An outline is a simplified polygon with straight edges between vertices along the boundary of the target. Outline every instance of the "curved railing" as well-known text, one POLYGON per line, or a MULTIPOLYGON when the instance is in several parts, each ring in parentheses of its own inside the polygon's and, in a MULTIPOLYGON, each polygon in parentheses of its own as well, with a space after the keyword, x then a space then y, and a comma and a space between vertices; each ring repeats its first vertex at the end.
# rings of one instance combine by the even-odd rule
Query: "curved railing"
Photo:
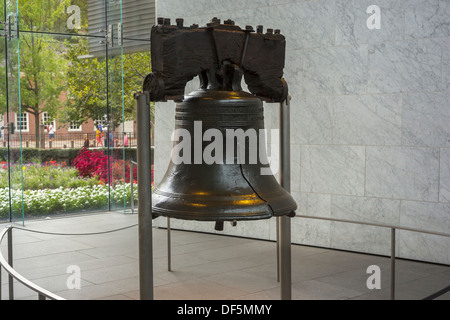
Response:
MULTIPOLYGON (((44 300, 48 299, 53 300, 65 300, 65 299, 55 294, 54 294, 30 281, 13 269, 12 244, 12 226, 8 226, 0 232, 0 244, 1 244, 5 235, 8 235, 8 261, 4 258, 2 253, 0 251, 0 266, 5 269, 9 276, 9 299, 12 300, 14 299, 13 283, 13 279, 15 279, 30 289, 36 292, 39 300, 44 300)), ((0 300, 1 298, 1 277, 0 279, 0 300)), ((1 267, 0 269, 0 278, 1 276, 1 267)))
POLYGON ((137 223, 132 225, 112 230, 87 233, 56 233, 33 230, 10 226, 5 227, 0 233, 0 246, 6 234, 8 238, 7 250, 8 254, 8 258, 6 260, 1 251, 0 252, 0 301, 2 298, 2 289, 1 268, 3 267, 8 274, 9 280, 9 299, 14 301, 14 279, 38 294, 38 300, 67 300, 35 284, 17 272, 13 267, 13 254, 12 235, 12 231, 14 228, 20 230, 30 232, 45 234, 66 236, 69 235, 73 236, 92 235, 96 235, 110 233, 130 228, 137 226, 137 223))

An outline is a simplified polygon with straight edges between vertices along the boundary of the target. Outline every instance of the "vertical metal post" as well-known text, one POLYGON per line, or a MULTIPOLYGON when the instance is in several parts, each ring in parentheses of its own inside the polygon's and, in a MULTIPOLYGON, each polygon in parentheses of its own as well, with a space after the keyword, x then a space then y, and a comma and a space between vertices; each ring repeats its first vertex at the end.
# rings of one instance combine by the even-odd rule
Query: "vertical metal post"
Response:
POLYGON ((170 222, 170 218, 167 218, 167 246, 168 252, 167 250, 168 256, 168 271, 171 271, 171 245, 170 222))
POLYGON ((133 96, 136 100, 137 147, 138 183, 139 200, 138 205, 139 241, 139 267, 140 297, 141 300, 153 300, 153 270, 152 225, 152 218, 151 197, 152 193, 151 186, 151 157, 150 114, 149 95, 147 91, 146 93, 137 93, 133 96))
MULTIPOLYGON (((279 217, 279 232, 280 276, 281 298, 283 300, 291 300, 291 221, 289 216, 279 217)), ((286 191, 290 192, 290 129, 290 96, 288 96, 285 102, 280 103, 280 184, 286 191)))
POLYGON ((276 242, 277 268, 277 282, 280 282, 280 242, 280 234, 279 230, 280 222, 280 217, 276 217, 276 242))
POLYGON ((133 173, 134 169, 134 162, 132 161, 130 161, 130 183, 131 181, 130 189, 131 195, 130 193, 131 200, 130 198, 131 206, 131 211, 133 215, 134 213, 134 177, 133 173))
MULTIPOLYGON (((7 238, 8 236, 8 263, 13 269, 13 248, 12 231, 12 227, 10 227, 9 226, 7 238)), ((10 273, 8 278, 9 286, 9 300, 14 300, 14 280, 11 274, 10 273)))
POLYGON ((391 228, 391 277, 390 296, 391 300, 395 300, 395 244, 395 233, 396 229, 395 228, 391 228))

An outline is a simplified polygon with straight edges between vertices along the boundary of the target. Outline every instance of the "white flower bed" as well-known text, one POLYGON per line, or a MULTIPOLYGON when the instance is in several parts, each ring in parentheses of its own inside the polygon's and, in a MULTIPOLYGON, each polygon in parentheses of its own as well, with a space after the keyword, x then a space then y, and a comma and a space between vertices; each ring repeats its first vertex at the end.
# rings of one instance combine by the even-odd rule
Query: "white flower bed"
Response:
MULTIPOLYGON (((98 185, 91 187, 66 188, 60 187, 56 189, 28 190, 15 190, 11 189, 11 206, 15 212, 21 212, 23 207, 25 215, 29 215, 36 216, 48 214, 72 212, 97 209, 106 208, 109 200, 108 193, 111 192, 111 204, 119 206, 129 205, 131 197, 130 190, 130 183, 123 185, 111 186, 110 191, 107 185, 98 185)), ((8 188, 0 188, 0 218, 6 218, 9 214, 9 192, 8 188)), ((137 184, 134 187, 134 197, 137 201, 137 184)))

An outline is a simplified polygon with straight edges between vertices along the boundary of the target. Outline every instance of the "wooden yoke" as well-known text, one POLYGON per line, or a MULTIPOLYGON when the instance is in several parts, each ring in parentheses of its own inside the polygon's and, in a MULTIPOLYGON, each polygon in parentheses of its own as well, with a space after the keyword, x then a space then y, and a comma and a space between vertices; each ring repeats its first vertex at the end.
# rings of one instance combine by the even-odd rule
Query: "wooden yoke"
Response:
POLYGON ((187 82, 199 75, 200 81, 200 88, 207 90, 226 90, 239 91, 241 77, 243 76, 250 92, 264 101, 273 102, 280 102, 286 99, 288 90, 286 82, 282 79, 285 59, 285 37, 277 30, 269 29, 263 34, 263 26, 257 26, 256 33, 251 26, 246 26, 244 30, 234 24, 233 20, 226 20, 222 25, 219 19, 215 18, 205 27, 194 25, 187 27, 183 27, 183 19, 176 19, 176 25, 170 25, 170 19, 158 18, 158 24, 152 27, 151 34, 151 46, 152 72, 146 76, 142 90, 150 92, 150 101, 183 101, 187 82))

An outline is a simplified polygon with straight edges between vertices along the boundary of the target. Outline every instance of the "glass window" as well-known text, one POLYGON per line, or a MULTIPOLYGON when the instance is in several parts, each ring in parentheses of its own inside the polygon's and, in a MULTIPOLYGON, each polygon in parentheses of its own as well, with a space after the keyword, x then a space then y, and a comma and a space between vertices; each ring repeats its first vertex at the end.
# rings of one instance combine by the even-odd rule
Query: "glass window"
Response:
POLYGON ((94 123, 95 124, 93 129, 95 132, 100 125, 102 129, 107 127, 107 123, 108 123, 107 119, 107 115, 105 114, 102 118, 98 119, 95 120, 94 123))
POLYGON ((136 167, 130 179, 130 160, 136 161, 136 148, 134 127, 135 107, 134 92, 140 91, 145 75, 150 72, 150 30, 155 20, 155 4, 153 0, 50 0, 40 1, 7 1, 8 7, 0 7, 0 15, 14 13, 18 15, 20 32, 17 37, 8 42, 0 39, 0 114, 4 114, 4 125, 14 121, 16 134, 8 134, 7 130, 2 131, 2 146, 7 147, 10 167, 3 187, 11 191, 0 214, 0 218, 16 217, 27 218, 53 214, 98 211, 130 208, 130 181, 136 179, 136 167), (52 124, 55 129, 58 121, 58 132, 50 134, 46 127, 52 124), (42 200, 32 197, 38 189, 43 196, 42 200), (98 137, 96 131, 98 124, 102 126, 103 134, 98 137), (58 197, 60 186, 69 197, 58 197), (126 130, 129 141, 125 147, 124 136, 126 130), (50 203, 44 199, 59 199, 50 203), (124 121, 130 121, 131 125, 124 126, 124 121))
POLYGON ((72 131, 82 131, 82 125, 75 121, 71 121, 69 125, 69 129, 67 130, 72 131))
POLYGON ((20 114, 16 114, 16 129, 19 130, 27 132, 29 131, 29 120, 28 113, 24 113, 20 114))
POLYGON ((45 125, 49 125, 52 124, 54 128, 56 128, 56 124, 55 121, 50 121, 50 117, 48 113, 49 112, 43 112, 42 115, 41 124, 45 125))

